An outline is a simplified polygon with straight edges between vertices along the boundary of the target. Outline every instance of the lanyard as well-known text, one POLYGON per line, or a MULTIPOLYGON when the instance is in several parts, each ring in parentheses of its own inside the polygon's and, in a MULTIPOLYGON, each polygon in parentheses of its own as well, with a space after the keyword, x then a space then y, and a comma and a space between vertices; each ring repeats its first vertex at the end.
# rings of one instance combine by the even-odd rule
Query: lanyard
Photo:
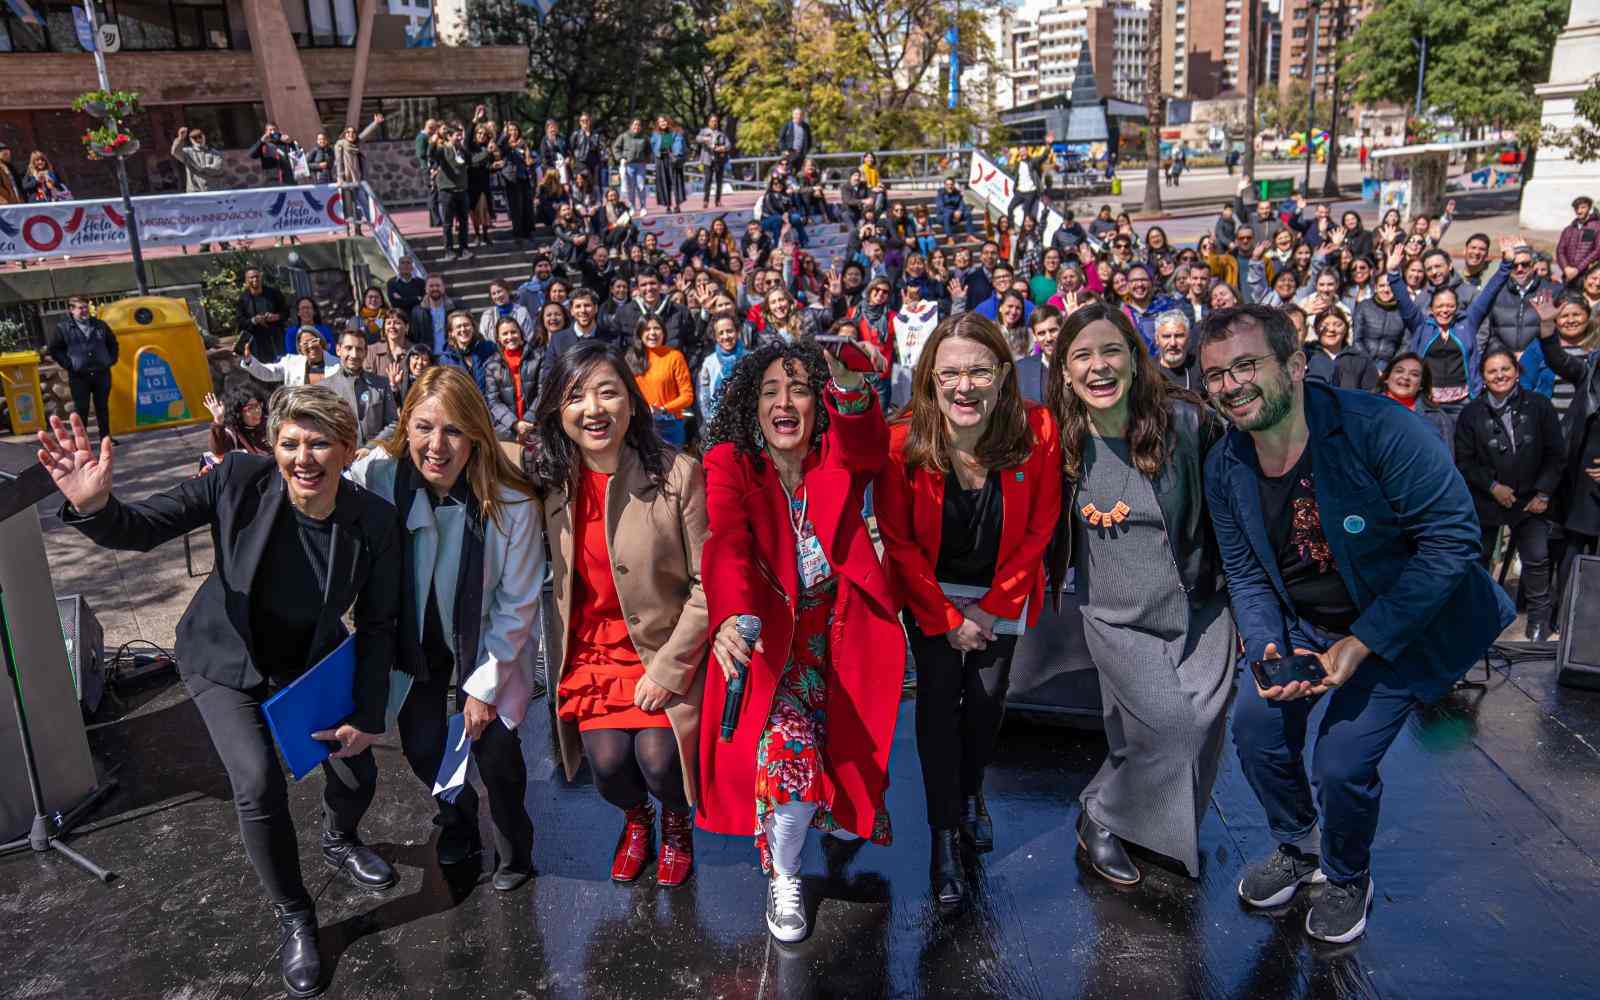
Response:
POLYGON ((797 519, 795 509, 795 498, 780 481, 780 486, 784 491, 788 505, 790 525, 798 544, 804 541, 804 528, 809 502, 809 495, 801 495, 799 513, 797 519))

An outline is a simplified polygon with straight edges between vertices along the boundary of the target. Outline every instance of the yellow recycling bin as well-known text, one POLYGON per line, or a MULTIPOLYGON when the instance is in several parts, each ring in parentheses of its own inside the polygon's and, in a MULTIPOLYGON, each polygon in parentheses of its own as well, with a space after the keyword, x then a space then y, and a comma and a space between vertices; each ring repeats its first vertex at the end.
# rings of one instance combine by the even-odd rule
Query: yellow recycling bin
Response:
POLYGON ((211 419, 202 399, 213 387, 203 339, 184 299, 148 296, 124 299, 101 307, 97 314, 116 334, 120 357, 112 370, 110 413, 113 434, 195 423, 211 419))
POLYGON ((42 391, 39 375, 39 355, 33 351, 0 353, 0 382, 3 386, 13 434, 26 434, 42 429, 45 421, 42 391))
POLYGON ((1121 176, 1114 176, 1111 180, 1111 194, 1115 196, 1121 196, 1123 187, 1121 176))

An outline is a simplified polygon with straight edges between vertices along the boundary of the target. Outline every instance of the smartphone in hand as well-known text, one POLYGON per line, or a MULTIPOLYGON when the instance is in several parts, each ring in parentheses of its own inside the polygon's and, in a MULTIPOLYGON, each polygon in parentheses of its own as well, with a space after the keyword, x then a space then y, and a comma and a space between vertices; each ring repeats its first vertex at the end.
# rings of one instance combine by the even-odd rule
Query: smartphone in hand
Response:
POLYGON ((1295 681, 1301 681, 1315 685, 1326 679, 1326 673, 1318 656, 1311 654, 1298 654, 1285 658, 1257 660, 1251 663, 1251 670, 1257 686, 1263 690, 1282 686, 1295 681))
POLYGON ((820 347, 830 352, 850 371, 865 374, 876 373, 876 368, 871 359, 855 340, 848 337, 832 335, 820 335, 815 338, 820 347))

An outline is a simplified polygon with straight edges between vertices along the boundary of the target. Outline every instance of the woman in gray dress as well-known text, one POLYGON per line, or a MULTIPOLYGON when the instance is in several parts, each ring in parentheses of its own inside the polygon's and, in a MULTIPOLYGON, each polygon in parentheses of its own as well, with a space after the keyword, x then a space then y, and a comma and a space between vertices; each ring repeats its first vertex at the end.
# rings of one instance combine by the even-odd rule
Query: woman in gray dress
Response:
POLYGON ((1223 743, 1235 640, 1201 481, 1205 452, 1222 433, 1216 418, 1198 398, 1171 387, 1159 374, 1138 333, 1120 310, 1096 303, 1071 314, 1057 338, 1046 398, 1060 428, 1065 478, 1064 513, 1050 557, 1050 579, 1061 581, 1069 564, 1076 568, 1087 645, 1099 671, 1109 755, 1082 795, 1077 837, 1095 871, 1116 884, 1135 885, 1142 876, 1123 845, 1127 841, 1182 862, 1191 877, 1199 872, 1198 827, 1206 811, 1223 743))

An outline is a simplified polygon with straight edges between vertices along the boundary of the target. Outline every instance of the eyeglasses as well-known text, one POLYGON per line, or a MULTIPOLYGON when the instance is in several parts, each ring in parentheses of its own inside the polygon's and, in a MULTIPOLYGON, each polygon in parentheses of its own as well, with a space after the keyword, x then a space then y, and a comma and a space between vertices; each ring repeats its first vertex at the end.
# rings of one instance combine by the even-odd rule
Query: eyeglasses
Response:
POLYGON ((1511 266, 1513 270, 1521 270, 1531 268, 1534 263, 1530 260, 1524 260, 1520 261, 1514 261, 1511 266))
POLYGON ((975 388, 986 388, 993 384, 999 372, 999 368, 988 366, 979 366, 965 369, 941 369, 934 372, 936 381, 941 388, 955 388, 965 376, 975 388))
POLYGON ((1203 380, 1207 389, 1214 394, 1223 388, 1226 377, 1231 376, 1236 385, 1241 386, 1254 383, 1258 373, 1260 363, 1269 359, 1271 355, 1241 358, 1226 368, 1209 370, 1203 373, 1203 380))

